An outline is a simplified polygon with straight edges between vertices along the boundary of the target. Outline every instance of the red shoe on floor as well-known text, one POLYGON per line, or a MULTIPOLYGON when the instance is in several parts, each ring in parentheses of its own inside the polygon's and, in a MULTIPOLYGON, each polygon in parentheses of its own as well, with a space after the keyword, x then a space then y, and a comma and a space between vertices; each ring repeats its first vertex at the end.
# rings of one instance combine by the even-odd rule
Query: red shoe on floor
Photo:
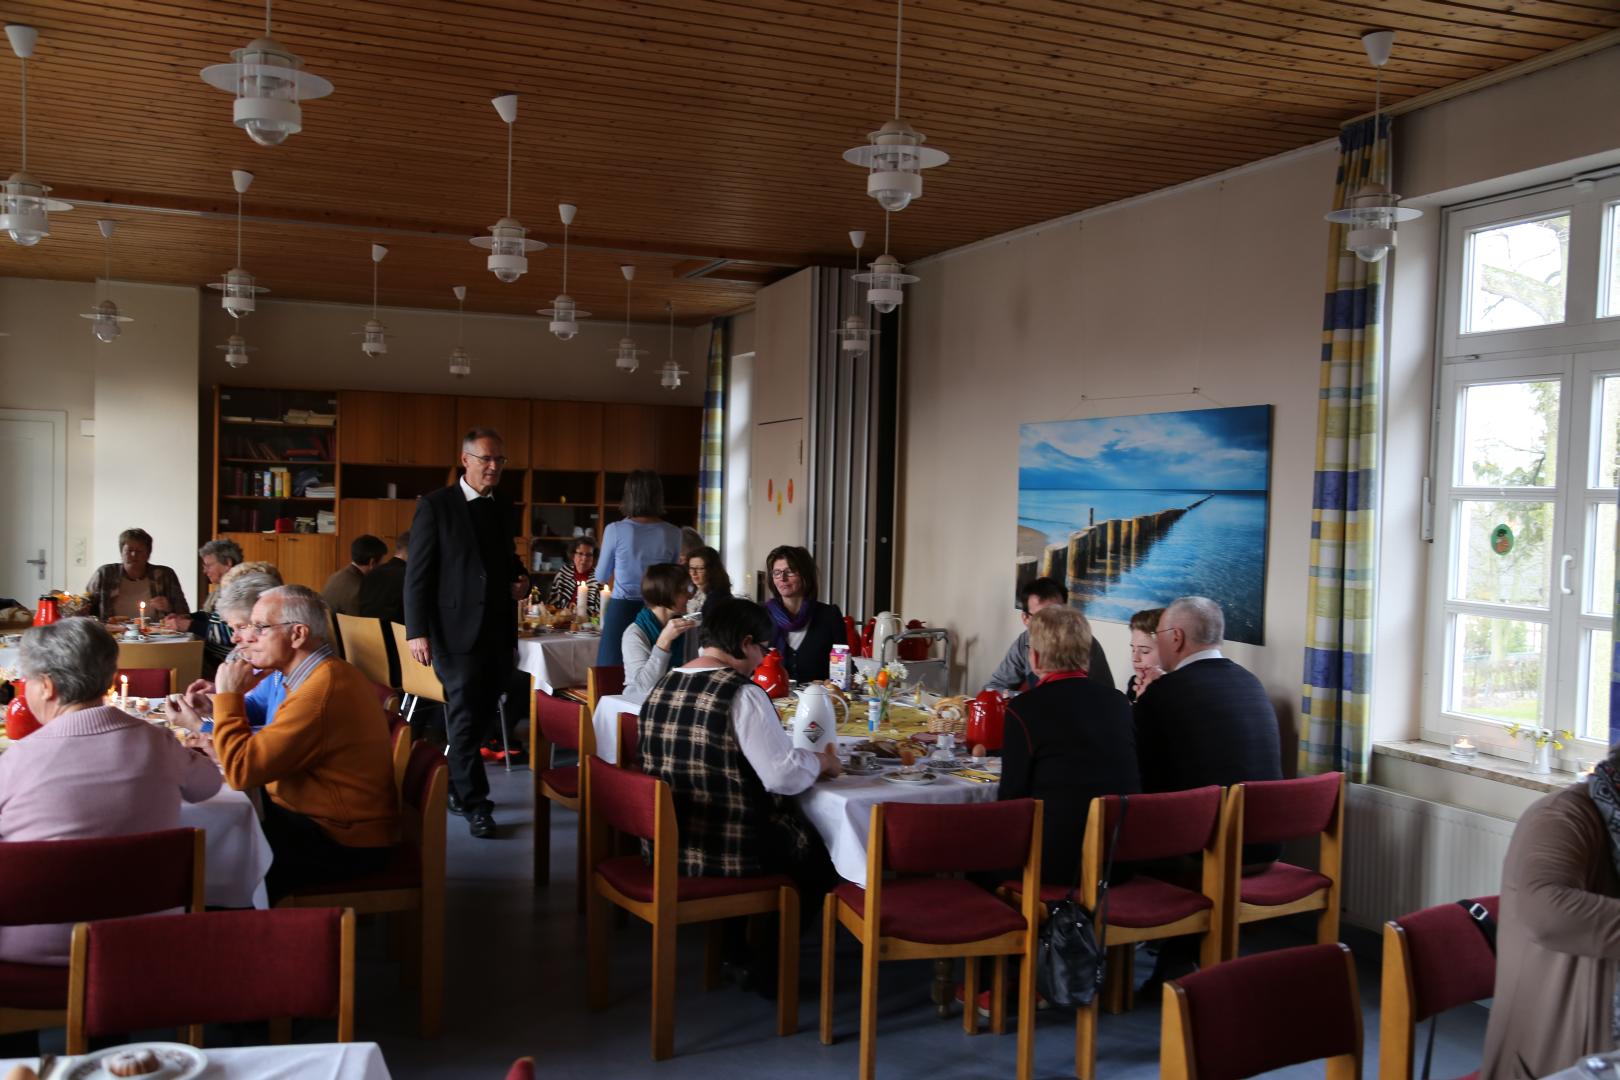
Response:
MULTIPOLYGON (((991 1012, 991 992, 983 989, 977 996, 977 1011, 982 1019, 989 1020, 991 1012)), ((964 984, 958 982, 955 986, 954 999, 959 1004, 963 1003, 965 992, 964 984)), ((1049 1008, 1049 1003, 1044 997, 1037 993, 1036 998, 1036 1006, 1038 1012, 1049 1008)), ((1008 1016, 1013 1015, 1013 1001, 1008 1001, 1008 1016)), ((1016 995, 1009 993, 1010 997, 1016 1000, 1016 995)))
POLYGON ((499 762, 504 761, 506 755, 504 751, 500 750, 496 750, 489 747, 482 747, 480 750, 481 757, 486 761, 493 762, 499 762))

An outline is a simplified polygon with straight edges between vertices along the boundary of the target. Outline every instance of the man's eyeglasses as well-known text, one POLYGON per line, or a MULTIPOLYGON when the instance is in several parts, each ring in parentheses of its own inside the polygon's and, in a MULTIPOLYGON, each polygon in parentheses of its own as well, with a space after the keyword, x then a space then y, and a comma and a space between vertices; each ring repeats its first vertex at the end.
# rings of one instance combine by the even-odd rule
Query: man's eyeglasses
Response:
POLYGON ((296 625, 307 625, 297 622, 280 622, 276 623, 250 623, 243 629, 249 629, 253 631, 255 635, 261 635, 273 627, 278 627, 296 625))
POLYGON ((1149 636, 1156 638, 1161 634, 1166 634, 1179 631, 1184 633, 1180 627, 1170 626, 1168 627, 1161 627, 1155 630, 1149 632, 1149 636))
POLYGON ((503 467, 507 464, 508 458, 503 455, 496 456, 475 454, 468 452, 464 452, 466 456, 487 465, 492 464, 503 467))

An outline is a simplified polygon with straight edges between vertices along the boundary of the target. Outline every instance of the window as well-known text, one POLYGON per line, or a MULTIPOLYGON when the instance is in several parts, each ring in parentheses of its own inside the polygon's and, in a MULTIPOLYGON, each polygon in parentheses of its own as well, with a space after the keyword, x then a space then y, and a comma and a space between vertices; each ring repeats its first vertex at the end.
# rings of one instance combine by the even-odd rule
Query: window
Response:
POLYGON ((1500 747, 1509 743, 1500 727, 1518 722, 1572 730, 1587 745, 1563 750, 1566 760, 1596 756, 1607 743, 1616 551, 1616 485, 1620 480, 1620 219, 1620 179, 1610 179, 1577 191, 1568 186, 1447 212, 1446 283, 1435 515, 1424 730, 1432 739, 1467 730, 1500 747))

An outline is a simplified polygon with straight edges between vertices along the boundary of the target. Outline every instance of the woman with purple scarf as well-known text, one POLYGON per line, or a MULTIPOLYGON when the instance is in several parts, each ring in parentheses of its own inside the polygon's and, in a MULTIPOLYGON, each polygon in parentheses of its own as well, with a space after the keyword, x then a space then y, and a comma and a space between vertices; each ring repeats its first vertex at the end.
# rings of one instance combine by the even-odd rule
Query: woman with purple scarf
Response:
POLYGON ((817 600, 817 572, 811 553, 803 547, 779 546, 771 551, 767 559, 768 582, 773 597, 765 604, 773 622, 772 647, 780 653, 792 682, 799 683, 828 678, 831 647, 846 640, 846 630, 842 614, 836 606, 817 600))

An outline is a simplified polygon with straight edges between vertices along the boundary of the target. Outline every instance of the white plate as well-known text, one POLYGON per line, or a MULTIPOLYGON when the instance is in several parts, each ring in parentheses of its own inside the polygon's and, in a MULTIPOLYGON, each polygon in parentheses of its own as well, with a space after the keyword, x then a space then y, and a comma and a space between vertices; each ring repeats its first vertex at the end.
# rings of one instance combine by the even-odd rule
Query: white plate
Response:
POLYGON ((891 772, 882 776, 885 781, 901 784, 928 784, 937 781, 937 774, 930 772, 925 772, 918 774, 904 774, 897 772, 891 772))
POLYGON ((78 1058, 64 1071, 52 1074, 62 1080, 115 1080, 114 1075, 103 1067, 103 1061, 117 1054, 143 1049, 152 1051, 158 1058, 162 1066, 158 1071, 142 1075, 144 1080, 192 1080, 205 1070, 207 1062, 203 1051, 185 1044, 162 1042, 147 1042, 114 1047, 88 1054, 78 1058))

